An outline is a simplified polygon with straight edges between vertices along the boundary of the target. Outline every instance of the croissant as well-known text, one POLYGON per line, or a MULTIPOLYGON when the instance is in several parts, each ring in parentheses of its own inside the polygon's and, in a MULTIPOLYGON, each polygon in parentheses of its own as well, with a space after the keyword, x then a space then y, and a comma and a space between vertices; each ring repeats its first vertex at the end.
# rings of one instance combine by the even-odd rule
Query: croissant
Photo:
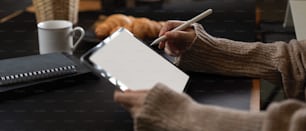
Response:
POLYGON ((104 38, 110 35, 114 28, 117 28, 119 26, 123 26, 129 24, 131 24, 133 20, 133 18, 131 18, 122 14, 116 14, 112 15, 105 19, 105 21, 97 25, 95 31, 97 37, 100 38, 104 38))
POLYGON ((97 25, 95 30, 96 34, 96 36, 100 39, 102 39, 108 36, 118 29, 122 27, 126 28, 127 29, 134 34, 134 36, 140 39, 150 38, 154 38, 158 36, 159 32, 162 27, 164 23, 163 21, 157 21, 151 20, 147 18, 143 17, 139 18, 131 16, 127 16, 122 14, 116 14, 109 16, 105 21, 97 25))
POLYGON ((153 38, 158 36, 159 32, 162 27, 162 23, 157 22, 149 19, 147 18, 137 18, 130 24, 123 26, 127 29, 133 33, 136 37, 141 39, 148 38, 153 38))

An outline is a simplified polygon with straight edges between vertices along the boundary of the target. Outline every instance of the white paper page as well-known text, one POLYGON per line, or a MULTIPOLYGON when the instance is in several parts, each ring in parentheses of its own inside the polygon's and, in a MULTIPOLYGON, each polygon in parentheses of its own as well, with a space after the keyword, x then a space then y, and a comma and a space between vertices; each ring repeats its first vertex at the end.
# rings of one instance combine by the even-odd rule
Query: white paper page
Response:
POLYGON ((178 92, 182 92, 187 83, 189 76, 180 70, 168 61, 145 45, 140 41, 133 36, 130 32, 124 30, 118 35, 113 38, 105 45, 94 53, 89 57, 90 60, 101 68, 105 70, 128 87, 128 88, 133 90, 142 89, 149 89, 153 87, 156 83, 160 82, 167 85, 174 90, 178 92))
POLYGON ((305 27, 306 19, 306 0, 290 0, 290 6, 292 14, 294 25, 296 36, 298 41, 299 40, 306 40, 306 25, 305 27))

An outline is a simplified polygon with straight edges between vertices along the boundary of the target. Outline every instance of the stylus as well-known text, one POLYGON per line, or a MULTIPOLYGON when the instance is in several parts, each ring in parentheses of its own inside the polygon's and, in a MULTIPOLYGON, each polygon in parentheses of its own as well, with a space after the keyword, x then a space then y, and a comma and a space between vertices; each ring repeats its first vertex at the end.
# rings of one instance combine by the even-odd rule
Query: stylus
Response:
MULTIPOLYGON (((179 26, 172 30, 170 31, 178 31, 183 30, 190 26, 191 24, 195 23, 211 14, 212 13, 212 9, 209 9, 205 11, 198 15, 187 21, 183 24, 179 26)), ((150 45, 151 46, 158 44, 162 41, 163 41, 167 38, 164 35, 154 40, 150 45)))

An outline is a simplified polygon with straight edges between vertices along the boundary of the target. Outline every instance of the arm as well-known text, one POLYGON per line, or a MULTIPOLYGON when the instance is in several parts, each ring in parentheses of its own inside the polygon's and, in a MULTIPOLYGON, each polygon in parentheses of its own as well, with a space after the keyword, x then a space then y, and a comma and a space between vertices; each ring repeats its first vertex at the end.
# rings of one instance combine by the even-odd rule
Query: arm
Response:
POLYGON ((143 90, 122 92, 118 91, 115 92, 114 97, 115 101, 122 105, 131 112, 134 120, 134 129, 144 131, 186 131, 184 130, 193 131, 207 130, 212 131, 246 131, 244 130, 253 131, 306 131, 305 121, 306 123, 306 103, 295 100, 289 100, 282 102, 272 104, 267 110, 267 112, 248 112, 214 106, 204 105, 198 104, 185 94, 177 93, 167 88, 165 85, 157 84, 152 90, 143 90))
POLYGON ((306 131, 306 103, 294 100, 287 100, 282 102, 274 103, 268 108, 266 112, 248 112, 214 106, 205 105, 201 105, 193 101, 186 94, 179 94, 170 90, 163 85, 158 84, 149 92, 139 113, 134 118, 135 129, 145 131, 188 131, 201 131, 205 130, 210 131, 272 131, 306 131))
POLYGON ((136 130, 153 131, 186 131, 184 130, 195 131, 205 130, 214 131, 246 131, 244 130, 253 131, 259 131, 261 128, 263 117, 263 113, 253 113, 231 109, 229 109, 213 106, 205 105, 201 105, 195 102, 185 94, 180 94, 173 91, 169 89, 165 86, 161 84, 157 84, 147 95, 141 110, 137 115, 134 115, 134 124, 136 130))
POLYGON ((176 64, 185 70, 201 72, 215 73, 234 76, 241 76, 258 77, 273 81, 282 81, 283 86, 287 96, 290 97, 298 97, 303 96, 305 75, 306 59, 306 41, 299 41, 293 40, 289 43, 282 42, 278 42, 266 44, 258 42, 241 42, 229 40, 228 39, 216 38, 206 33, 202 26, 197 23, 194 27, 196 34, 196 39, 190 48, 176 59, 176 64))

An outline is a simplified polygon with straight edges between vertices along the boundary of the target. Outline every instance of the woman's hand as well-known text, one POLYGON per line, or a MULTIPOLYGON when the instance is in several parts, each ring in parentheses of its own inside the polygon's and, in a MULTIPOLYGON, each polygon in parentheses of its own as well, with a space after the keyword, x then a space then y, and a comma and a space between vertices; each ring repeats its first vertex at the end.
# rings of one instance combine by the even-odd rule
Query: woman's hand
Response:
POLYGON ((183 53, 189 48, 190 48, 196 36, 195 32, 192 27, 186 29, 182 31, 178 31, 168 32, 180 25, 184 23, 183 21, 168 21, 162 28, 159 34, 159 36, 165 35, 167 40, 160 42, 159 47, 160 49, 164 49, 167 54, 173 56, 179 56, 183 53))
POLYGON ((134 117, 140 112, 143 107, 144 103, 144 101, 148 93, 148 90, 140 90, 134 91, 128 90, 124 92, 119 91, 115 91, 114 96, 114 101, 120 104, 127 109, 131 113, 132 117, 134 117))

